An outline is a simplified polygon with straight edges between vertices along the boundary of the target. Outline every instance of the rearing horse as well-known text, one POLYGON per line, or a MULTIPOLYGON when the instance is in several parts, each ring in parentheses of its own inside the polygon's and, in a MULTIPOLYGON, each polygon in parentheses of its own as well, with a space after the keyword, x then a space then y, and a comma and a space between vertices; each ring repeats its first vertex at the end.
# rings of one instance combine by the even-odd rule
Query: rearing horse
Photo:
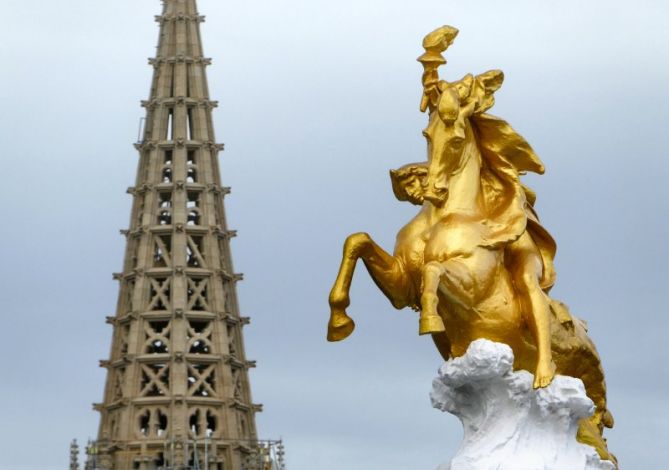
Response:
POLYGON ((556 247, 552 237, 539 223, 533 207, 536 198, 532 191, 520 183, 519 175, 528 171, 543 173, 544 167, 528 143, 504 121, 484 113, 494 105, 493 94, 502 86, 502 71, 490 71, 475 77, 470 74, 453 84, 439 79, 437 68, 446 62, 442 55, 458 34, 455 28, 444 26, 427 36, 423 44, 426 51, 418 60, 424 65, 422 111, 429 111, 429 124, 423 133, 428 143, 428 162, 407 165, 390 173, 396 198, 421 206, 420 212, 398 233, 393 255, 388 254, 365 233, 353 234, 346 239, 341 267, 329 299, 331 314, 328 330, 328 341, 344 340, 354 330, 354 322, 344 311, 350 305, 349 292, 356 261, 362 259, 373 280, 395 308, 411 307, 420 312, 419 334, 430 334, 444 359, 464 354, 469 344, 480 337, 511 345, 515 355, 515 368, 533 371, 535 388, 547 386, 557 373, 581 378, 597 408, 594 416, 580 423, 579 440, 596 448, 602 458, 614 460, 602 436, 603 426, 612 427, 613 420, 606 407, 606 389, 599 357, 583 322, 572 317, 566 307, 547 295, 555 280, 553 263, 556 247))

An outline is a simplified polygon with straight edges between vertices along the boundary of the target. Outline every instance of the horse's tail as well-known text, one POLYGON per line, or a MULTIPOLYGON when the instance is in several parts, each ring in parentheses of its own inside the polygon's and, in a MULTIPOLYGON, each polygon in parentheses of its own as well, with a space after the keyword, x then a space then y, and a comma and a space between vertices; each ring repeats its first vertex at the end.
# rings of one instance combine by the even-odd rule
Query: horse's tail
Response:
POLYGON ((580 378, 583 382, 588 396, 594 402, 596 409, 592 417, 583 420, 579 428, 578 440, 583 443, 594 447, 602 459, 606 459, 616 463, 615 456, 609 452, 603 433, 604 428, 612 428, 614 424, 613 416, 607 407, 606 388, 605 379, 600 357, 594 344, 587 334, 587 324, 570 313, 568 308, 564 303, 551 299, 551 309, 553 313, 552 324, 552 343, 553 357, 558 369, 559 374, 580 378))
POLYGON ((551 298, 551 310, 553 314, 552 329, 552 347, 554 352, 558 357, 558 368, 563 370, 568 375, 582 379, 589 396, 595 403, 601 415, 601 426, 613 427, 613 420, 610 413, 606 407, 606 388, 604 374, 600 357, 594 344, 587 333, 588 327, 586 322, 572 315, 567 305, 551 298))

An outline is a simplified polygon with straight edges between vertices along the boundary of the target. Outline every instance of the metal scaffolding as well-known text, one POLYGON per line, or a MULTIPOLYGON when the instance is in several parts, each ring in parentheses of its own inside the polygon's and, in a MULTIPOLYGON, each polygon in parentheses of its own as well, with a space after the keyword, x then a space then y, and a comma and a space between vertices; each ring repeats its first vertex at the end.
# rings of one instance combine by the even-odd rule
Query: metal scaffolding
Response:
MULTIPOLYGON (((182 443, 186 448, 185 453, 190 456, 188 465, 172 464, 175 460, 175 449, 178 443, 173 439, 166 441, 164 451, 152 460, 136 459, 133 463, 133 470, 227 470, 222 463, 212 459, 209 452, 210 446, 210 438, 188 440, 182 443)), ((239 441, 229 442, 230 445, 234 445, 244 448, 246 457, 242 460, 241 469, 229 469, 233 470, 286 470, 284 445, 282 440, 256 440, 252 441, 239 441)), ((99 450, 97 441, 89 440, 85 449, 86 455, 85 470, 108 470, 99 460, 99 450)), ((71 470, 79 470, 78 459, 79 448, 74 440, 70 450, 71 470)))

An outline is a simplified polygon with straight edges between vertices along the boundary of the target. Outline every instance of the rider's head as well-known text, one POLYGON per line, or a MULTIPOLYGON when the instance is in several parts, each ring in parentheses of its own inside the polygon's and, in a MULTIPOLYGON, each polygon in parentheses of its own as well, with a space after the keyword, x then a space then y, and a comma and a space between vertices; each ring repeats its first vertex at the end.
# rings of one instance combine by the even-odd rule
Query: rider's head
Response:
POLYGON ((408 201, 415 205, 422 205, 424 200, 423 196, 424 192, 424 181, 427 174, 427 162, 423 163, 414 163, 405 165, 396 170, 391 170, 390 173, 393 191, 397 199, 401 201, 408 201))

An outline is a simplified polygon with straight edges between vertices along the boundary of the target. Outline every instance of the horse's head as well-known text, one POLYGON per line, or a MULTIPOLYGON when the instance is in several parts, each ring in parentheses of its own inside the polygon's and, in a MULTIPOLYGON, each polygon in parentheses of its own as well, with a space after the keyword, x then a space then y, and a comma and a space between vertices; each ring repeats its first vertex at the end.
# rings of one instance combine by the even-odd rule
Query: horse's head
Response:
POLYGON ((457 82, 439 81, 435 91, 435 105, 430 107, 430 117, 428 125, 423 132, 427 140, 429 168, 425 183, 426 187, 424 197, 435 205, 442 205, 447 197, 449 176, 461 168, 466 158, 466 141, 475 138, 470 125, 470 120, 473 116, 484 113, 494 105, 494 92, 501 87, 503 80, 502 71, 493 70, 477 76, 469 74, 457 82))
POLYGON ((448 175, 456 171, 462 163, 466 137, 466 130, 469 118, 490 108, 494 102, 493 94, 501 85, 503 74, 499 71, 492 71, 475 77, 470 74, 458 81, 451 83, 440 81, 436 83, 435 88, 439 94, 436 104, 430 114, 429 124, 423 133, 428 143, 428 162, 407 164, 396 170, 391 170, 390 174, 394 193, 398 200, 411 202, 416 205, 422 205, 426 199, 436 205, 442 205, 448 192, 448 175))
POLYGON ((439 79, 438 68, 447 62, 441 54, 452 44, 458 33, 456 28, 444 26, 427 35, 423 42, 425 53, 418 59, 425 69, 422 80, 424 89, 421 104, 421 112, 429 111, 429 123, 423 132, 428 144, 428 162, 406 165, 391 172, 393 191, 399 200, 421 205, 426 201, 440 207, 448 200, 449 184, 456 182, 452 177, 465 170, 467 162, 474 162, 471 155, 479 155, 486 165, 481 165, 481 189, 487 209, 490 213, 504 212, 513 205, 523 206, 525 198, 518 179, 519 174, 529 171, 539 173, 544 171, 542 163, 529 144, 503 120, 485 113, 494 105, 494 93, 502 86, 504 75, 500 70, 492 70, 476 76, 469 74, 454 83, 439 79), (518 204, 508 202, 517 199, 518 204))
POLYGON ((439 79, 438 68, 447 62, 441 54, 450 46, 457 35, 457 29, 448 26, 444 26, 427 35, 423 43, 426 52, 418 59, 424 66, 423 82, 424 90, 421 106, 422 111, 429 111, 430 117, 428 126, 423 132, 428 142, 428 172, 424 182, 425 186, 424 197, 436 205, 441 205, 445 201, 448 191, 448 176, 459 169, 463 161, 465 145, 468 135, 473 139, 473 134, 467 131, 469 124, 469 119, 490 109, 494 103, 494 92, 501 87, 504 77, 501 71, 495 70, 476 76, 469 74, 457 82, 449 82, 439 79))

